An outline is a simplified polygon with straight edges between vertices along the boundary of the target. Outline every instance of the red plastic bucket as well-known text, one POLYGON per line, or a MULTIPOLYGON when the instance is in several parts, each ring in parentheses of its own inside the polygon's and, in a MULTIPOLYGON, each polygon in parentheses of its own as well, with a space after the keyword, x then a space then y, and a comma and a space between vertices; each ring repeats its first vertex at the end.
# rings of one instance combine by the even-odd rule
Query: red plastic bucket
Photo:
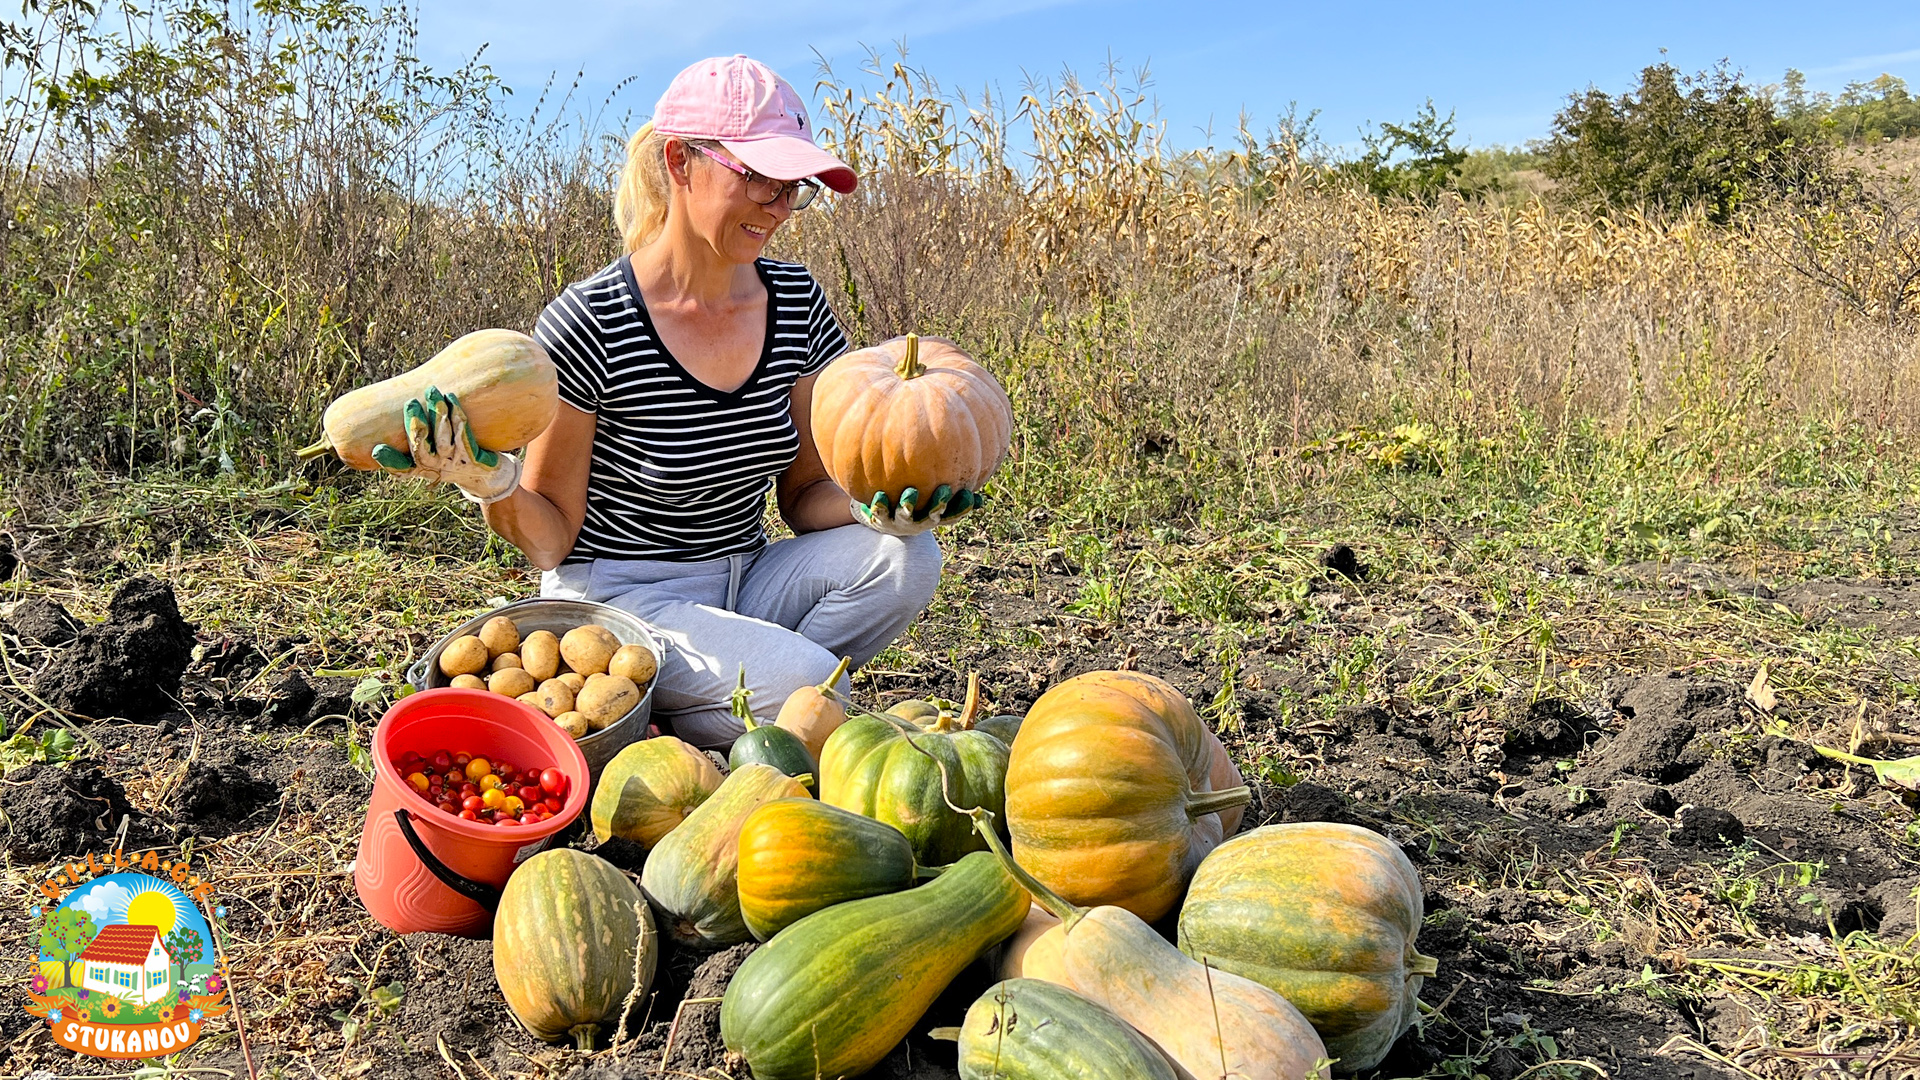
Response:
POLYGON ((378 921, 399 933, 433 931, 471 937, 488 936, 499 891, 517 865, 538 852, 586 808, 590 776, 585 758, 573 739, 532 706, 485 690, 444 688, 421 691, 398 700, 383 716, 373 735, 375 782, 355 866, 355 887, 364 905, 378 921), (569 779, 563 810, 533 826, 505 827, 471 821, 444 812, 406 782, 392 762, 410 750, 428 756, 443 749, 507 761, 518 766, 558 767, 569 779))

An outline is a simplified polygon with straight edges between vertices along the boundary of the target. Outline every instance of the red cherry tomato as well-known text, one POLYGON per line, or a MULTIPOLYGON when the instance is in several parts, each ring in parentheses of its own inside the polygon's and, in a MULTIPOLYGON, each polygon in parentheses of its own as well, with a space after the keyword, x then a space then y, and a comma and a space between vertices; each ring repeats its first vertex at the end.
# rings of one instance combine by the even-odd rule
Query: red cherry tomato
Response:
POLYGON ((538 801, 544 796, 544 792, 536 786, 522 786, 517 789, 517 793, 524 803, 530 805, 538 801))
POLYGON ((462 810, 459 816, 463 819, 471 821, 478 821, 478 814, 471 808, 462 810))
POLYGON ((501 816, 494 821, 494 825, 499 826, 520 826, 522 823, 517 819, 510 816, 501 816))
POLYGON ((484 801, 477 795, 471 795, 466 797, 462 801, 462 806, 464 810, 471 811, 476 813, 484 808, 484 801))
POLYGON ((563 805, 562 801, 559 797, 550 795, 542 801, 542 804, 548 814, 556 814, 561 810, 563 805))
POLYGON ((463 767, 471 760, 471 754, 464 752, 460 752, 452 755, 452 764, 463 767))
POLYGON ((491 771, 503 778, 513 774, 514 770, 513 766, 505 762, 497 762, 493 763, 491 771))
POLYGON ((452 766, 452 759, 450 754, 444 750, 435 753, 431 760, 438 771, 445 772, 452 766))
POLYGON ((541 772, 539 779, 540 786, 547 792, 551 794, 559 794, 565 791, 566 783, 566 775, 556 767, 550 767, 541 772))

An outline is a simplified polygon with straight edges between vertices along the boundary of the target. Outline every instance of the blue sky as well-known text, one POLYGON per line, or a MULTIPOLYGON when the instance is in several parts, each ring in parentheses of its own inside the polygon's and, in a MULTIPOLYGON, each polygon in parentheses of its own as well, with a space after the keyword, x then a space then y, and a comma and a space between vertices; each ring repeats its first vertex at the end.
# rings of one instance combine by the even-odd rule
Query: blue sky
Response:
POLYGON ((436 67, 449 69, 484 44, 488 61, 525 103, 557 72, 563 86, 585 69, 579 101, 595 106, 624 78, 613 112, 644 117, 676 70, 703 56, 744 52, 770 64, 811 97, 818 50, 844 79, 857 73, 865 44, 887 49, 904 38, 911 62, 947 85, 975 93, 985 85, 1016 97, 1028 76, 1055 76, 1065 65, 1092 79, 1111 56, 1128 72, 1146 62, 1171 140, 1181 148, 1204 144, 1206 126, 1228 133, 1244 109, 1261 128, 1294 103, 1320 113, 1316 130, 1331 143, 1352 143, 1364 122, 1408 119, 1430 95, 1473 145, 1515 144, 1544 134, 1566 95, 1592 84, 1615 94, 1629 88, 1640 68, 1663 59, 1691 72, 1726 57, 1757 83, 1777 82, 1788 66, 1807 72, 1810 89, 1832 90, 1889 71, 1920 88, 1920 3, 1866 3, 1825 7, 1801 3, 1432 4, 1160 3, 1077 0, 954 0, 936 5, 892 0, 787 2, 615 0, 420 0, 421 55, 436 67))

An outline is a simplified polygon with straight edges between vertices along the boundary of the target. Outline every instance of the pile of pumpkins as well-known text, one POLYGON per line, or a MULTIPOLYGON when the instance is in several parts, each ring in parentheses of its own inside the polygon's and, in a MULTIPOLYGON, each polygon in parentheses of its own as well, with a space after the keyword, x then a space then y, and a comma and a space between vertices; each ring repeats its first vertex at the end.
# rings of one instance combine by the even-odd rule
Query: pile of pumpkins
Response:
MULTIPOLYGON (((495 968, 511 1010, 534 1035, 591 1048, 595 1034, 647 993, 657 960, 658 933, 698 949, 761 941, 724 990, 720 1024, 727 1051, 758 1080, 855 1078, 880 1063, 962 971, 994 950, 1000 981, 974 1003, 961 1026, 934 1032, 958 1040, 962 1078, 1307 1078, 1373 1067, 1416 1018, 1419 988, 1436 963, 1414 949, 1424 895, 1416 871, 1399 848, 1369 829, 1325 823, 1268 825, 1234 837, 1249 796, 1224 749, 1180 693, 1153 675, 1118 671, 1083 674, 1049 689, 1024 717, 979 717, 977 679, 962 706, 918 701, 849 718, 827 683, 795 692, 772 725, 754 725, 734 747, 726 777, 704 753, 668 736, 627 746, 603 771, 590 813, 598 838, 622 837, 649 849, 638 884, 594 855, 566 848, 535 855, 511 877, 495 920, 495 968), (1152 927, 1178 909, 1177 946, 1152 927)), ((751 716, 740 690, 735 714, 751 716)))

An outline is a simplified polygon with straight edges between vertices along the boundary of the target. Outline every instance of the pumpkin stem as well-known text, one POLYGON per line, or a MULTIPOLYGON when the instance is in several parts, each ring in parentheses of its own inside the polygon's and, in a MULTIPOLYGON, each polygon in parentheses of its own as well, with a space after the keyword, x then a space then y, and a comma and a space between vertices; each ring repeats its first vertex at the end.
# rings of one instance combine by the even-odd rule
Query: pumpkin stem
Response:
POLYGON ((994 827, 992 812, 980 807, 968 812, 976 831, 983 837, 989 848, 999 859, 1006 870, 1043 908, 1060 919, 1066 928, 1062 933, 1070 933, 1072 928, 1090 909, 1078 907, 1049 888, 1016 862, 994 827))
POLYGON ((926 368, 919 360, 918 334, 907 333, 904 356, 895 369, 896 374, 903 379, 909 380, 924 374, 926 368))
POLYGON ((970 671, 963 708, 955 725, 961 730, 971 730, 976 722, 980 699, 979 688, 979 675, 977 671, 970 671))
POLYGON ((1190 819, 1197 819, 1205 815, 1247 805, 1251 802, 1251 791, 1246 785, 1216 791, 1196 793, 1190 797, 1187 811, 1190 819))
POLYGON ((850 668, 851 660, 850 656, 843 656, 835 670, 815 689, 823 696, 829 695, 840 679, 848 674, 850 668))
POLYGON ((956 1026, 949 1026, 945 1027, 938 1027, 931 1029, 926 1033, 928 1037, 937 1040, 958 1042, 961 1034, 961 1028, 956 1026))
POLYGON ((576 1025, 569 1029, 569 1034, 575 1039, 576 1049, 584 1053, 591 1053, 594 1049, 595 1039, 599 1025, 597 1022, 576 1025))
POLYGON ((916 866, 914 870, 914 878, 916 882, 932 880, 938 877, 951 868, 951 864, 947 865, 931 867, 916 866))
POLYGON ((731 710, 734 717, 742 721, 747 731, 751 732, 759 727, 754 718, 748 705, 748 699, 753 692, 746 688, 744 672, 744 662, 739 666, 738 684, 731 696, 731 710))
POLYGON ((320 440, 315 443, 302 448, 296 451, 296 456, 298 460, 304 461, 333 449, 333 445, 329 437, 323 434, 320 440))
POLYGON ((1420 953, 1409 946, 1409 952, 1407 958, 1408 975, 1433 976, 1438 972, 1438 960, 1420 953))

